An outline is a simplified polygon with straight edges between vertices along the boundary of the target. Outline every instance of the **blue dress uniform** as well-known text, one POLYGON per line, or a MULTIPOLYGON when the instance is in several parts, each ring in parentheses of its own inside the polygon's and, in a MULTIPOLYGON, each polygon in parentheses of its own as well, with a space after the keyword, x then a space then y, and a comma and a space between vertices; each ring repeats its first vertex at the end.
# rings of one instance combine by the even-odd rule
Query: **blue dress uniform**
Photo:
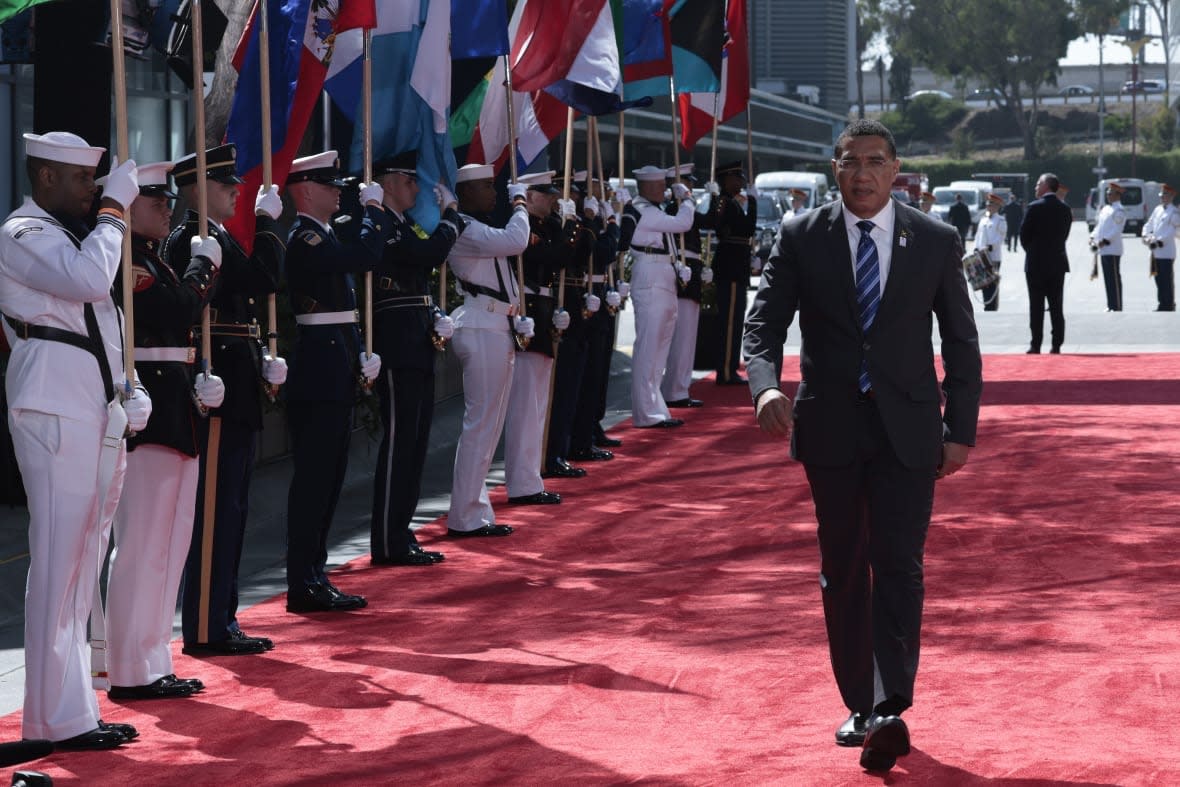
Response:
MULTIPOLYGON (((757 211, 755 198, 749 197, 744 211, 735 197, 723 194, 715 198, 710 211, 718 242, 712 265, 714 270, 718 312, 720 316, 716 380, 717 384, 744 384, 745 380, 738 375, 741 345, 750 275, 751 237, 755 234, 757 211)), ((717 169, 717 179, 727 176, 745 177, 739 161, 717 169)))
MULTIPOLYGON (((383 221, 390 228, 374 279, 374 345, 383 362, 376 389, 380 398, 383 432, 375 470, 371 527, 371 562, 382 565, 429 565, 442 559, 441 553, 421 551, 410 525, 418 504, 433 414, 435 358, 433 327, 438 310, 431 297, 430 272, 442 264, 467 224, 455 209, 446 210, 434 232, 428 235, 409 215, 401 216, 385 207, 383 221)), ((416 156, 404 154, 374 165, 374 175, 394 171, 415 172, 416 156)))
MULTIPOLYGON (((218 240, 222 253, 218 290, 211 300, 211 368, 225 382, 225 401, 198 423, 197 441, 203 460, 198 485, 193 534, 182 587, 182 611, 184 651, 189 654, 254 652, 274 646, 266 639, 244 637, 236 619, 238 600, 238 571, 248 511, 248 489, 254 463, 257 435, 262 427, 262 379, 263 331, 258 318, 265 296, 274 292, 284 248, 279 224, 267 216, 257 216, 253 252, 249 255, 225 229, 210 220, 207 233, 218 240), (214 462, 216 486, 211 555, 207 562, 203 556, 205 484, 214 462), (217 445, 210 446, 210 424, 212 418, 221 419, 217 445)), ((198 234, 198 215, 191 209, 167 239, 163 256, 177 273, 186 270, 190 261, 190 239, 198 234)), ((224 145, 207 152, 208 179, 240 183, 235 172, 232 145, 224 145)), ((172 174, 178 187, 194 183, 196 178, 194 155, 177 162, 172 174)))

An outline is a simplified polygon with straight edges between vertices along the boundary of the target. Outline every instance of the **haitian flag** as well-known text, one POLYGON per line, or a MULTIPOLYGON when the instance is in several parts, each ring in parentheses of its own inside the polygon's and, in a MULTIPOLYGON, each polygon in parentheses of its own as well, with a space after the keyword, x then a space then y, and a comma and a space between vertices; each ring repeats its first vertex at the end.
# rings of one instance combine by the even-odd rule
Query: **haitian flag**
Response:
POLYGON ((700 138, 711 131, 715 113, 719 123, 724 123, 747 109, 750 97, 750 65, 748 31, 746 24, 746 0, 729 0, 726 23, 727 38, 722 59, 720 93, 706 92, 681 93, 678 97, 679 109, 682 126, 682 146, 690 151, 700 138))
MULTIPOLYGON (((315 104, 323 87, 337 34, 348 29, 374 26, 376 14, 373 0, 260 0, 267 3, 268 17, 272 152, 272 177, 276 184, 283 186, 301 142, 315 104)), ((241 187, 234 216, 225 226, 247 251, 251 251, 255 225, 254 202, 262 181, 261 80, 258 11, 257 6, 240 42, 233 62, 239 76, 224 141, 236 144, 239 175, 246 181, 241 187)))

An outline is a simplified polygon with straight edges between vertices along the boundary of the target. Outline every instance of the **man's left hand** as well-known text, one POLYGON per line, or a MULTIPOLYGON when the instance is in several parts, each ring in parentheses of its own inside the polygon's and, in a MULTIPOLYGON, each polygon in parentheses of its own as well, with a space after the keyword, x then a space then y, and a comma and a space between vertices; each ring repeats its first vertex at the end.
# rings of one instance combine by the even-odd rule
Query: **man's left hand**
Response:
POLYGON ((959 470, 966 464, 970 448, 962 444, 948 442, 943 444, 942 455, 942 461, 936 473, 936 478, 942 478, 951 475, 959 470))

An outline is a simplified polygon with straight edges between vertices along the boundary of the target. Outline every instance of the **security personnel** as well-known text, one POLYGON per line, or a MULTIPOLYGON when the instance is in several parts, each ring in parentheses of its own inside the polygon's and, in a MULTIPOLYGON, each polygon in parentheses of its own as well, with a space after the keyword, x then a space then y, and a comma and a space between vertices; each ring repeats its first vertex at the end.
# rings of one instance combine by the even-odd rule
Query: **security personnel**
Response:
POLYGON ((467 224, 457 211, 457 201, 444 184, 436 184, 435 192, 442 218, 433 233, 427 234, 408 213, 418 198, 417 151, 409 151, 377 161, 372 172, 382 189, 383 221, 390 227, 380 264, 374 275, 374 344, 386 360, 376 388, 380 397, 383 432, 375 469, 371 529, 371 563, 378 565, 428 566, 443 560, 443 553, 421 550, 410 525, 418 503, 433 414, 436 346, 454 335, 453 323, 431 299, 430 272, 443 263, 467 224))
POLYGON ((83 223, 95 197, 94 171, 105 150, 67 132, 23 135, 31 194, 0 226, 0 302, 5 336, 12 350, 5 379, 13 446, 27 495, 29 514, 29 569, 25 597, 25 692, 22 733, 25 738, 54 740, 58 749, 102 749, 116 747, 138 735, 132 726, 102 724, 91 682, 90 652, 86 633, 108 524, 118 502, 125 464, 123 429, 144 430, 152 408, 143 389, 119 405, 115 392, 125 390, 121 314, 109 294, 121 257, 126 211, 139 191, 135 161, 124 161, 109 174, 93 232, 83 223))
MULTIPOLYGON (((218 376, 195 372, 196 353, 190 331, 216 286, 215 279, 222 249, 214 238, 192 238, 191 262, 181 278, 159 257, 163 240, 169 233, 173 194, 168 187, 169 161, 139 166, 139 193, 130 207, 135 350, 136 366, 153 401, 153 415, 147 427, 128 441, 127 470, 120 504, 114 522, 114 548, 110 557, 106 605, 110 698, 118 700, 188 697, 204 688, 200 680, 175 677, 170 643, 180 581, 191 538, 200 463, 196 435, 203 410, 221 405, 225 387, 218 376)), ((114 288, 122 296, 122 277, 118 277, 114 288)))
MULTIPOLYGON (((692 227, 682 235, 684 242, 683 262, 678 261, 676 265, 679 283, 678 289, 676 326, 661 387, 662 396, 669 408, 693 408, 703 406, 703 402, 690 396, 698 332, 702 285, 713 281, 713 270, 704 266, 701 256, 702 245, 700 231, 709 224, 709 214, 695 210, 692 227)), ((692 173, 694 164, 682 164, 678 173, 674 168, 667 171, 669 185, 678 181, 691 188, 697 181, 692 173)), ((675 200, 669 200, 664 207, 668 215, 675 215, 679 208, 675 200)))
POLYGON ((923 191, 920 196, 919 203, 919 209, 924 213, 929 214, 936 200, 935 196, 931 192, 923 191))
POLYGON ((563 223, 573 215, 573 202, 561 206, 561 216, 555 213, 560 193, 553 183, 553 171, 521 175, 518 182, 527 186, 526 203, 529 216, 530 234, 528 245, 521 255, 527 312, 535 321, 535 335, 517 355, 511 381, 505 423, 505 478, 509 502, 515 504, 558 504, 561 496, 544 490, 543 476, 575 477, 585 475, 585 471, 567 464, 542 466, 544 460, 544 435, 550 412, 550 395, 556 347, 571 323, 571 314, 560 306, 556 298, 557 283, 570 261, 570 246, 563 223))
POLYGON ((751 186, 741 193, 747 179, 739 160, 716 169, 719 189, 710 189, 710 193, 720 191, 710 208, 711 221, 716 233, 718 245, 712 262, 715 276, 718 311, 720 315, 716 383, 720 385, 745 384, 746 380, 738 374, 740 351, 751 269, 751 251, 750 240, 756 229, 757 191, 751 186))
POLYGON ((382 363, 378 354, 365 354, 360 336, 353 274, 373 269, 379 261, 386 226, 379 208, 380 188, 373 183, 359 186, 364 213, 358 239, 342 244, 331 227, 332 216, 340 210, 340 192, 347 184, 341 177, 337 152, 333 150, 293 160, 285 186, 298 214, 288 239, 285 260, 287 290, 297 328, 289 379, 284 389, 292 441, 293 471, 288 497, 287 536, 287 612, 348 611, 368 605, 364 597, 339 591, 326 575, 327 540, 348 464, 353 408, 357 398, 358 379, 366 385, 375 380, 382 363))
MULTIPOLYGON (((975 249, 984 251, 995 266, 996 270, 1000 269, 1007 232, 1006 220, 1001 211, 1003 204, 1003 198, 993 193, 988 194, 985 205, 985 213, 981 218, 975 236, 975 249)), ((985 311, 997 311, 999 304, 999 282, 997 281, 982 289, 985 311)))
POLYGON ((457 444, 447 525, 449 537, 508 536, 514 531, 510 525, 496 524, 485 481, 504 423, 517 353, 516 342, 534 338, 534 319, 518 314, 519 290, 509 257, 523 252, 531 240, 525 184, 509 183, 508 191, 513 213, 503 230, 488 225, 496 203, 493 166, 484 164, 469 164, 459 169, 455 183, 461 215, 468 226, 452 248, 450 261, 453 273, 465 295, 464 303, 453 313, 454 329, 453 345, 462 367, 465 410, 461 434, 457 444))
POLYGON ((1174 203, 1177 193, 1175 188, 1166 183, 1160 185, 1160 203, 1155 208, 1142 229, 1143 240, 1150 250, 1152 260, 1151 273, 1155 278, 1158 302, 1155 311, 1175 311, 1174 272, 1174 262, 1176 254, 1176 236, 1180 228, 1180 214, 1174 203))
POLYGON ((791 211, 794 216, 799 216, 804 214, 809 210, 806 205, 808 193, 802 189, 792 188, 789 192, 791 200, 791 211))
POLYGON ((1120 263, 1123 250, 1122 234, 1125 226, 1126 216, 1121 200, 1124 189, 1118 183, 1112 182, 1107 185, 1106 203, 1099 212, 1094 230, 1090 233, 1090 249, 1100 255, 1101 266, 1106 294, 1107 312, 1122 311, 1122 293, 1120 263))
MULTIPOLYGON (((611 275, 611 269, 617 265, 620 230, 618 218, 610 201, 606 199, 599 180, 590 178, 588 191, 582 202, 580 214, 586 227, 593 230, 595 236, 589 294, 597 298, 598 306, 586 320, 586 361, 570 431, 568 458, 582 461, 612 460, 614 453, 595 443, 609 440, 617 446, 620 442, 606 437, 599 422, 605 414, 605 404, 614 344, 617 312, 622 303, 621 293, 610 284, 621 279, 620 274, 611 275)), ((586 172, 575 173, 577 183, 587 182, 586 172)))
MULTIPOLYGON (((190 655, 256 654, 274 648, 270 639, 250 637, 242 632, 236 618, 238 600, 237 577, 247 516, 248 489, 253 467, 257 434, 262 428, 261 383, 278 386, 286 380, 286 361, 264 355, 258 316, 267 294, 274 292, 284 247, 277 218, 282 209, 277 186, 261 188, 255 199, 256 228, 252 253, 248 254, 222 226, 234 214, 241 181, 236 172, 234 145, 228 144, 206 150, 208 236, 215 238, 223 251, 218 287, 210 302, 212 359, 205 359, 226 384, 224 402, 198 422, 198 450, 202 457, 192 540, 182 582, 183 652, 190 655), (209 514, 210 535, 205 536, 205 482, 211 474, 216 480, 213 511, 209 514)), ((162 257, 181 275, 189 267, 191 239, 199 234, 198 215, 192 208, 167 239, 162 257)), ((174 162, 173 178, 187 204, 196 205, 197 170, 195 153, 174 162)))

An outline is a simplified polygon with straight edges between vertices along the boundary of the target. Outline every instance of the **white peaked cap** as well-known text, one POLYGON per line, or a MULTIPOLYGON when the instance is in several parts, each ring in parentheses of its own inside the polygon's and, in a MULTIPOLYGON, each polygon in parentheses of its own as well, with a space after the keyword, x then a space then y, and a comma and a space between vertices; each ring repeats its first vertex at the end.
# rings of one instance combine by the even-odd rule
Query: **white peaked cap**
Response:
POLYGON ((652 165, 648 165, 632 171, 637 181, 663 181, 667 178, 666 169, 652 165))
POLYGON ((667 178, 675 178, 692 174, 695 166, 694 163, 687 163, 679 165, 679 168, 673 167, 668 168, 665 173, 667 178))
POLYGON ((295 173, 310 170, 336 168, 339 156, 336 150, 329 150, 322 153, 294 159, 290 168, 290 173, 295 173))
POLYGON ((160 186, 167 187, 169 182, 168 173, 172 170, 173 166, 172 162, 166 161, 137 166, 137 175, 140 188, 155 186, 160 186))
POLYGON ((23 134, 27 156, 63 163, 89 167, 96 167, 107 148, 90 146, 82 137, 69 132, 54 131, 41 135, 29 133, 23 134))
POLYGON ((456 180, 456 184, 469 181, 484 180, 490 180, 494 179, 495 173, 493 165, 489 164, 467 164, 457 170, 456 180))
POLYGON ((553 183, 553 178, 556 173, 555 171, 548 171, 544 172, 523 174, 518 177, 518 183, 530 186, 534 186, 549 185, 553 183))

